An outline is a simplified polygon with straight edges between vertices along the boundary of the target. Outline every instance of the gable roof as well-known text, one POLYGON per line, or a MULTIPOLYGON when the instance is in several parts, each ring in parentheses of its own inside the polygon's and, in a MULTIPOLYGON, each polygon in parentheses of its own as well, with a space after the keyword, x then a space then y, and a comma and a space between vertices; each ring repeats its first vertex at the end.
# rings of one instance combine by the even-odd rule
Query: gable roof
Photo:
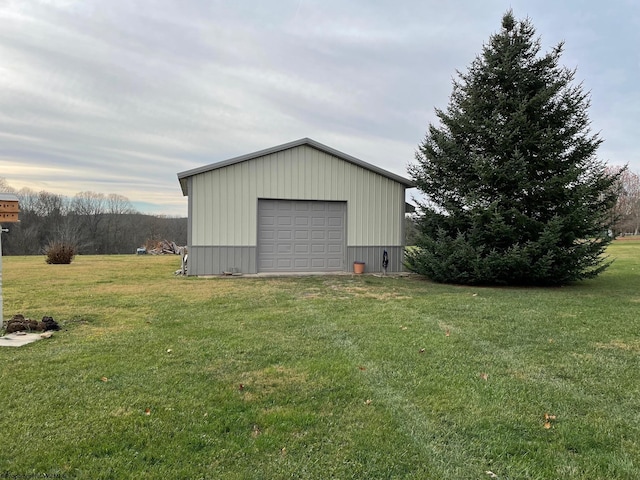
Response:
POLYGON ((379 174, 403 185, 407 188, 416 187, 415 182, 368 163, 308 138, 303 138, 298 140, 240 156, 218 162, 193 169, 181 172, 177 174, 184 197, 188 195, 187 186, 187 178, 203 173, 226 167, 232 165, 293 148, 306 145, 343 160, 379 174))

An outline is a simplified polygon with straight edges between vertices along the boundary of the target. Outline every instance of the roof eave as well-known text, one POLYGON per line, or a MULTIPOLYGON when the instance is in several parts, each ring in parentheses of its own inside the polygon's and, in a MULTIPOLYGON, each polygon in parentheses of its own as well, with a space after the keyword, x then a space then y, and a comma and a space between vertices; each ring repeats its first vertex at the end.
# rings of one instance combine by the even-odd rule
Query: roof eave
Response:
POLYGON ((182 178, 181 179, 179 175, 178 177, 179 181, 183 195, 184 196, 188 196, 188 192, 187 179, 186 177, 182 178))
POLYGON ((16 194, 8 192, 0 192, 0 201, 19 201, 19 197, 16 194))

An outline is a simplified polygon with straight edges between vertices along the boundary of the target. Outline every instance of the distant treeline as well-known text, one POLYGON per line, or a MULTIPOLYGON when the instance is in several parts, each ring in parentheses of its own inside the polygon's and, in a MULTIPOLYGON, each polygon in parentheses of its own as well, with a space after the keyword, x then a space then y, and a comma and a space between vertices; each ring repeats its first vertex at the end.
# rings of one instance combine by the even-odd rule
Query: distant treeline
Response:
POLYGON ((3 224, 9 231, 2 234, 2 250, 4 255, 33 255, 42 254, 45 247, 52 242, 65 242, 74 245, 80 254, 114 254, 135 253, 137 248, 164 239, 174 242, 179 245, 187 245, 187 219, 143 214, 136 211, 126 197, 115 194, 106 195, 93 192, 81 192, 70 198, 44 191, 36 192, 27 188, 19 190, 13 189, 0 177, 0 191, 10 192, 18 195, 20 207, 19 223, 3 224))

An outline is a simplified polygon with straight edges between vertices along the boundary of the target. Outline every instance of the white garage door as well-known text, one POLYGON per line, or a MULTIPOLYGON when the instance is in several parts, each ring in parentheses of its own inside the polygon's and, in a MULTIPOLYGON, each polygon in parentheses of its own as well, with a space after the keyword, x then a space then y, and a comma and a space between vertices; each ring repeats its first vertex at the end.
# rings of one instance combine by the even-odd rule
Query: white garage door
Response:
POLYGON ((346 202, 272 200, 260 199, 258 205, 258 272, 304 272, 343 271, 345 267, 345 257, 346 241, 345 230, 346 202))

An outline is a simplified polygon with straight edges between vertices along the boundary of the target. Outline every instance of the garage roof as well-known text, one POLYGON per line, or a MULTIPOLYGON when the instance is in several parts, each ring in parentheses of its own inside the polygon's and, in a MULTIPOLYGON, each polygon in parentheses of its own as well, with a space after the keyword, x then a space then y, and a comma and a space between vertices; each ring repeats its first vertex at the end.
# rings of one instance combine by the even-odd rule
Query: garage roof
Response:
POLYGON ((368 163, 308 138, 303 138, 298 140, 266 149, 236 157, 201 167, 177 173, 181 186, 184 197, 188 195, 187 184, 186 179, 192 176, 232 165, 263 156, 300 146, 306 145, 376 173, 393 180, 409 188, 416 187, 415 182, 368 163))

